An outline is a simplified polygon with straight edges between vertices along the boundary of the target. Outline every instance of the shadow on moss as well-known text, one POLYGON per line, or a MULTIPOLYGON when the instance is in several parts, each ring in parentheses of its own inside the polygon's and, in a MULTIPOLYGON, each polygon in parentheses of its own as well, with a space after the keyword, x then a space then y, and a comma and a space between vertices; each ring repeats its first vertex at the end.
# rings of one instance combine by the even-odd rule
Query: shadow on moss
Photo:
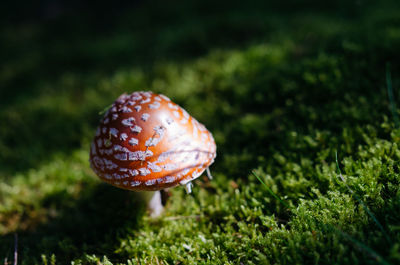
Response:
MULTIPOLYGON (((145 211, 146 200, 143 194, 121 190, 106 184, 100 184, 83 191, 80 198, 72 198, 64 192, 55 193, 45 198, 41 204, 48 209, 48 215, 43 223, 35 226, 36 220, 21 220, 21 226, 26 226, 27 230, 16 231, 19 238, 19 256, 22 261, 27 260, 33 262, 32 257, 38 257, 38 254, 44 254, 48 256, 55 254, 58 262, 65 263, 74 258, 82 256, 86 253, 93 254, 107 253, 109 257, 113 258, 114 253, 110 252, 109 245, 118 245, 119 237, 134 230, 145 211)), ((0 241, 0 253, 7 253, 10 258, 13 251, 13 244, 14 238, 13 234, 5 234, 0 241)))

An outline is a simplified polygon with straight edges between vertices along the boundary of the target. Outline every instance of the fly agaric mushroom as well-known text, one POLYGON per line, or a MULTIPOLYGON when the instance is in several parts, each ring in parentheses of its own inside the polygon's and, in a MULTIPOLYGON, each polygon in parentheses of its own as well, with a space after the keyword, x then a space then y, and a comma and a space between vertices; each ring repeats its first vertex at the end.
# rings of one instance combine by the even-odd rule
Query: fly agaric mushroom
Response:
MULTIPOLYGON (((204 126, 191 116, 182 108, 163 95, 150 92, 135 92, 130 95, 124 94, 119 97, 106 112, 98 128, 91 146, 90 157, 90 163, 93 170, 101 179, 110 184, 120 188, 137 191, 157 191, 180 185, 185 185, 187 192, 191 193, 191 181, 197 178, 206 170, 209 177, 211 179, 208 168, 213 162, 216 156, 216 146, 212 135, 204 126)), ((160 193, 156 193, 151 201, 154 215, 159 215, 161 206, 160 193)))

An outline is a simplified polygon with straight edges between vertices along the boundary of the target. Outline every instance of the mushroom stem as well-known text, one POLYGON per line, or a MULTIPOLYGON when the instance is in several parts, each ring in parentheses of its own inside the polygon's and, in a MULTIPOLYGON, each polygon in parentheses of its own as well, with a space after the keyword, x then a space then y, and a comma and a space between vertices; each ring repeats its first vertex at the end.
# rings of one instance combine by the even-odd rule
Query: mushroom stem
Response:
POLYGON ((160 191, 156 191, 153 195, 148 204, 148 206, 150 213, 150 217, 155 218, 160 216, 164 209, 162 202, 162 196, 160 191))
POLYGON ((207 167, 206 170, 207 176, 209 180, 212 180, 213 178, 210 172, 209 167, 207 167))
POLYGON ((150 216, 153 218, 159 217, 163 211, 165 206, 168 199, 171 195, 169 192, 169 189, 165 189, 163 190, 155 191, 153 195, 148 204, 148 208, 150 212, 150 216))
POLYGON ((188 183, 187 183, 185 187, 187 194, 190 194, 192 192, 192 188, 193 184, 190 182, 188 183))

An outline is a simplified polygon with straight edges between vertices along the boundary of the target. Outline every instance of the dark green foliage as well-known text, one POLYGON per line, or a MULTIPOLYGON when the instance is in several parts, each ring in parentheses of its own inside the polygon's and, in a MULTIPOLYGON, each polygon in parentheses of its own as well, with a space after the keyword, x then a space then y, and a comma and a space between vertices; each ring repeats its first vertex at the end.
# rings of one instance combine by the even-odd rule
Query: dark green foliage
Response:
POLYGON ((35 21, 29 16, 17 23, 12 17, 3 16, 0 28, 0 54, 4 58, 0 78, 0 260, 13 257, 14 232, 19 236, 19 264, 177 264, 400 264, 400 134, 391 107, 399 105, 400 9, 397 1, 335 1, 328 5, 320 1, 304 1, 238 3, 231 1, 175 1, 167 7, 164 2, 152 1, 121 6, 108 12, 107 5, 101 2, 92 15, 86 13, 88 7, 71 2, 74 12, 67 8, 58 16, 35 21), (209 182, 204 178, 195 181, 193 196, 186 195, 183 188, 174 188, 163 216, 157 219, 149 218, 144 206, 148 195, 120 190, 101 183, 89 168, 88 151, 101 111, 122 93, 148 89, 167 95, 208 127, 217 140, 218 156, 212 168, 214 180, 209 182), (342 175, 338 172, 335 159, 336 151, 342 175), (389 101, 387 83, 394 92, 389 101), (109 15, 110 20, 104 20, 102 14, 109 15))

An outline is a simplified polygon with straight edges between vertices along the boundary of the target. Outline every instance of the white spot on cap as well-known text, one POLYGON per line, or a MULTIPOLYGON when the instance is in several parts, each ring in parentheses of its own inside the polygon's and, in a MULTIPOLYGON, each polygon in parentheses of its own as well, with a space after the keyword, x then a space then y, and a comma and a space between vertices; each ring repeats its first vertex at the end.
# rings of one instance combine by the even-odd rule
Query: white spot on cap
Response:
POLYGON ((126 106, 123 106, 121 109, 122 112, 124 113, 128 113, 132 112, 132 110, 126 106))
POLYGON ((133 108, 138 112, 141 110, 141 106, 139 105, 137 105, 133 108))
POLYGON ((129 160, 132 161, 143 160, 141 161, 145 160, 146 156, 146 153, 143 151, 136 151, 134 152, 130 152, 129 155, 129 160))
POLYGON ((131 181, 130 184, 132 187, 140 185, 142 183, 139 181, 131 181))
POLYGON ((138 139, 132 137, 129 141, 128 143, 133 146, 137 145, 138 143, 138 139))
POLYGON ((204 132, 208 131, 207 130, 203 124, 197 122, 198 128, 199 126, 200 131, 204 132))
POLYGON ((139 93, 133 93, 131 97, 132 100, 137 101, 143 98, 142 97, 139 93))
POLYGON ((122 172, 127 172, 129 170, 126 168, 120 168, 119 170, 122 172))
POLYGON ((144 95, 146 97, 151 97, 152 95, 152 93, 147 91, 143 92, 141 92, 143 96, 144 95))
POLYGON ((177 169, 179 167, 175 164, 166 164, 162 166, 165 170, 169 171, 177 169))
POLYGON ((187 119, 189 119, 190 116, 187 112, 187 111, 182 108, 180 108, 183 114, 183 116, 187 119))
POLYGON ((173 176, 167 176, 163 178, 165 180, 162 182, 166 183, 170 183, 174 182, 176 178, 173 176))
POLYGON ((118 114, 117 113, 113 113, 115 114, 112 114, 112 120, 116 120, 118 118, 118 114))
POLYGON ((140 133, 142 130, 142 128, 140 126, 136 125, 135 126, 130 128, 132 132, 136 133, 140 133))
POLYGON ((105 118, 103 122, 104 124, 108 124, 109 122, 109 118, 107 118, 109 117, 105 118))
POLYGON ((127 154, 128 153, 117 153, 119 154, 115 154, 114 157, 115 159, 123 161, 126 161, 128 157, 127 154))
POLYGON ((158 182, 159 184, 164 182, 164 178, 158 178, 157 180, 157 184, 158 182))
POLYGON ((154 138, 153 137, 149 138, 145 143, 145 146, 148 147, 155 146, 159 143, 161 139, 159 138, 154 138))
POLYGON ((116 164, 109 160, 104 158, 103 160, 107 168, 107 169, 111 170, 118 167, 116 164))
POLYGON ((107 128, 105 127, 102 128, 102 133, 105 134, 106 134, 107 130, 107 128))
POLYGON ((125 93, 120 96, 119 97, 116 101, 120 103, 123 103, 128 97, 129 96, 125 93))
POLYGON ((154 99, 158 101, 159 101, 163 100, 158 96, 157 95, 154 99))
POLYGON ((149 103, 149 108, 152 109, 158 109, 160 106, 161 105, 160 102, 156 101, 154 103, 150 104, 149 103))
POLYGON ((110 128, 110 133, 112 136, 117 137, 118 135, 118 130, 115 128, 110 128))
POLYGON ((168 107, 172 109, 178 110, 178 106, 172 103, 168 103, 168 107))
POLYGON ((193 133, 193 137, 196 138, 198 137, 198 130, 197 126, 193 121, 192 123, 193 133))
POLYGON ((115 150, 113 151, 123 151, 123 147, 119 145, 114 145, 113 149, 115 150))
POLYGON ((143 113, 145 114, 142 114, 141 118, 143 121, 147 121, 150 116, 151 115, 147 113, 143 113))
POLYGON ((125 133, 121 133, 120 138, 121 141, 125 141, 128 137, 129 136, 125 133))
POLYGON ((102 143, 103 143, 102 139, 98 138, 100 139, 97 139, 97 145, 100 149, 102 147, 102 143))
POLYGON ((189 172, 190 170, 191 169, 187 168, 183 170, 182 173, 183 175, 187 175, 189 172))
POLYGON ((146 163, 148 164, 148 168, 152 171, 156 173, 157 172, 161 172, 162 170, 162 168, 154 163, 150 162, 146 163))
POLYGON ((138 170, 134 169, 129 169, 129 174, 134 177, 135 175, 136 177, 139 173, 138 170))
POLYGON ((148 98, 143 100, 139 103, 141 104, 144 104, 150 102, 151 100, 151 98, 148 98))
POLYGON ((104 164, 103 160, 101 159, 97 156, 96 155, 93 159, 93 161, 96 167, 102 167, 104 164))
POLYGON ((155 126, 153 129, 157 135, 158 134, 161 138, 163 136, 165 128, 162 126, 155 126))
POLYGON ((189 179, 184 179, 179 182, 181 185, 184 185, 191 181, 190 177, 189 179))
POLYGON ((141 168, 139 169, 140 175, 145 176, 151 173, 149 169, 145 168, 141 168))
POLYGON ((164 95, 160 94, 159 96, 165 100, 170 101, 170 99, 164 95))
POLYGON ((163 162, 171 155, 171 151, 166 151, 168 152, 164 152, 158 156, 158 158, 157 162, 159 162, 159 163, 163 162))
POLYGON ((191 177, 193 177, 190 179, 194 179, 201 175, 203 171, 200 172, 196 170, 196 171, 193 172, 191 177))
POLYGON ((129 127, 134 125, 133 121, 134 122, 135 122, 135 118, 131 117, 130 118, 124 119, 120 122, 125 126, 129 127))
POLYGON ((153 180, 147 180, 145 183, 145 185, 150 186, 150 185, 154 185, 156 183, 156 179, 151 179, 153 180))
POLYGON ((176 118, 180 118, 180 115, 178 111, 173 111, 173 113, 176 118))

